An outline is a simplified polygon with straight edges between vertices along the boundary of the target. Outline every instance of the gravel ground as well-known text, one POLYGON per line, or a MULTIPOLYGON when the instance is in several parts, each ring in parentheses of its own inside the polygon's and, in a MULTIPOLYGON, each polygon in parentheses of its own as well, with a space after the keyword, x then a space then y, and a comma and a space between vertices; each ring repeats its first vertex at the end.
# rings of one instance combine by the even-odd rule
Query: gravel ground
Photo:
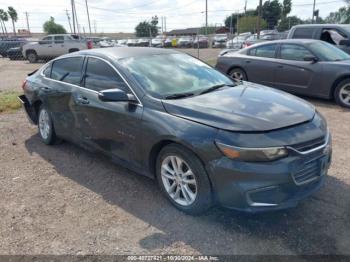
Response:
MULTIPOLYGON (((350 255, 349 243, 350 239, 350 149, 349 129, 350 112, 326 101, 308 99, 325 115, 333 135, 333 163, 323 188, 296 208, 291 210, 255 215, 248 215, 218 208, 213 209, 205 215, 198 217, 187 216, 173 208, 161 194, 155 182, 111 163, 107 158, 89 153, 70 143, 53 146, 46 146, 40 142, 36 127, 29 124, 22 110, 7 114, 0 114, 0 254, 216 254, 346 254, 350 255)), ((5 59, 0 59, 0 89, 20 90, 20 83, 28 72, 41 64, 29 64, 23 61, 9 62, 5 59)), ((218 50, 208 50, 205 60, 215 57, 218 50)))

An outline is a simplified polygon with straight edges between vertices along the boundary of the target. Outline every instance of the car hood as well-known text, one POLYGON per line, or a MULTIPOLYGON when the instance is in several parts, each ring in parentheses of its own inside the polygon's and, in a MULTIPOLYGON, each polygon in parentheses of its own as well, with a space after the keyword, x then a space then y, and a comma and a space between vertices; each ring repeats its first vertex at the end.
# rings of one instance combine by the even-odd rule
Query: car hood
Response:
POLYGON ((315 114, 315 108, 305 101, 287 93, 263 86, 250 83, 244 82, 234 87, 228 87, 205 94, 181 99, 167 100, 162 100, 165 109, 169 114, 224 130, 248 132, 268 131, 278 129, 298 124, 312 120, 315 114))

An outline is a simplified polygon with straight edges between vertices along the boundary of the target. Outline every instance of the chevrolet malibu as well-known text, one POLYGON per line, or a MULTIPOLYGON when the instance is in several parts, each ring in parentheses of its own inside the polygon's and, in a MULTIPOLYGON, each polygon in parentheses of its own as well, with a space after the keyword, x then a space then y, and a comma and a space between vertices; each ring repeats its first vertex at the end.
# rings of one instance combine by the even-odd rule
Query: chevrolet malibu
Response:
POLYGON ((189 214, 200 214, 215 204, 234 209, 250 212, 273 210, 294 207, 298 202, 319 189, 323 182, 331 161, 331 138, 324 118, 308 103, 289 94, 260 85, 233 80, 197 59, 177 51, 152 48, 135 48, 122 47, 116 48, 87 50, 59 57, 28 76, 23 85, 24 95, 19 97, 31 121, 38 125, 39 135, 43 143, 51 145, 61 140, 71 141, 90 151, 104 153, 113 161, 134 171, 157 180, 163 193, 175 207, 189 214))

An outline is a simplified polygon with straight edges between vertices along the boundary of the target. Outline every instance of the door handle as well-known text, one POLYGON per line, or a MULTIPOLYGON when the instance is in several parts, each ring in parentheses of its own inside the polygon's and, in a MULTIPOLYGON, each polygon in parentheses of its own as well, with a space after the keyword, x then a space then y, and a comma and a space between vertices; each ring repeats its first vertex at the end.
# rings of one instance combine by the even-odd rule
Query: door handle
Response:
POLYGON ((251 61, 249 60, 244 61, 247 63, 251 63, 251 61))
POLYGON ((280 68, 284 68, 284 66, 283 65, 279 65, 276 67, 280 68))
POLYGON ((85 97, 79 97, 76 99, 77 103, 82 104, 89 104, 90 103, 89 100, 85 97))
POLYGON ((43 89, 44 92, 48 92, 52 89, 50 88, 45 86, 43 89))

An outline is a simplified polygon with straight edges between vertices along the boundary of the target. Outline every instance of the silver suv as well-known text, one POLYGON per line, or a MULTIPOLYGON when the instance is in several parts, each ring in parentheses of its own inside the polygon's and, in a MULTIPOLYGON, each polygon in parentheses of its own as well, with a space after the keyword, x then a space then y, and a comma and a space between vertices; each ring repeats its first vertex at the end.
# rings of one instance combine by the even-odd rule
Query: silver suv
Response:
POLYGON ((37 42, 32 42, 27 44, 23 46, 22 51, 23 56, 27 59, 32 63, 36 62, 40 58, 46 59, 56 57, 65 54, 81 50, 88 49, 92 48, 92 42, 85 39, 77 35, 71 34, 59 34, 55 35, 49 35, 45 37, 41 40, 37 42))

